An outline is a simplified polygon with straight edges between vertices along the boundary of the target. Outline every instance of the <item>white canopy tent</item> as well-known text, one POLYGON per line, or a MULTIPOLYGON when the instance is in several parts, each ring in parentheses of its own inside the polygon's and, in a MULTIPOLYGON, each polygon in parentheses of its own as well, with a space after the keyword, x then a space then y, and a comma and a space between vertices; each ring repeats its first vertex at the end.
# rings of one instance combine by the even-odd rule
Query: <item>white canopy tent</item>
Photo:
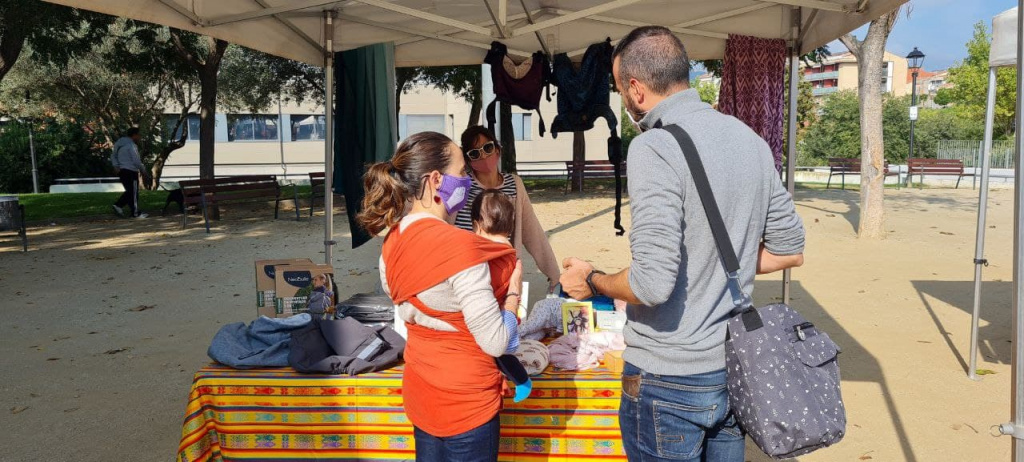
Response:
POLYGON ((1012 360, 1011 422, 998 425, 999 433, 1013 437, 1011 459, 1016 462, 1024 462, 1024 399, 1022 387, 1024 383, 1024 286, 1024 215, 1021 210, 1024 205, 1024 171, 1021 167, 1024 162, 1024 151, 1021 146, 1024 139, 1024 94, 1019 89, 1024 88, 1024 36, 1020 32, 1024 27, 1024 16, 1017 14, 1024 5, 1024 0, 1018 0, 1018 7, 999 14, 993 20, 993 38, 990 54, 990 71, 985 130, 985 138, 982 156, 982 173, 975 261, 976 268, 971 340, 970 377, 976 379, 977 336, 980 308, 980 287, 982 267, 987 263, 984 258, 984 244, 987 197, 995 102, 997 88, 996 73, 997 68, 1015 66, 1017 70, 1017 89, 1014 162, 1015 172, 1013 274, 1013 291, 1012 308, 1014 312, 1012 360))
MULTIPOLYGON (((646 25, 668 26, 683 41, 691 59, 722 59, 729 33, 786 40, 791 45, 791 76, 796 76, 799 55, 824 45, 903 4, 908 0, 456 0, 135 0, 46 0, 60 4, 169 26, 210 36, 272 54, 325 67, 327 102, 333 101, 333 53, 382 42, 394 42, 396 67, 481 64, 491 41, 497 40, 507 45, 511 54, 525 57, 540 49, 550 55, 564 52, 580 58, 589 45, 610 38, 615 43, 635 28, 646 25)), ((332 104, 327 103, 325 147, 326 190, 332 190, 334 133, 332 104)), ((792 193, 796 153, 796 101, 791 97, 790 108, 787 185, 792 193)), ((325 214, 325 260, 330 265, 333 261, 333 213, 325 214)), ((788 302, 790 275, 788 269, 784 276, 783 302, 788 302)), ((333 195, 325 195, 325 210, 333 210, 333 195)), ((792 78, 790 95, 796 95, 797 78, 792 78)))

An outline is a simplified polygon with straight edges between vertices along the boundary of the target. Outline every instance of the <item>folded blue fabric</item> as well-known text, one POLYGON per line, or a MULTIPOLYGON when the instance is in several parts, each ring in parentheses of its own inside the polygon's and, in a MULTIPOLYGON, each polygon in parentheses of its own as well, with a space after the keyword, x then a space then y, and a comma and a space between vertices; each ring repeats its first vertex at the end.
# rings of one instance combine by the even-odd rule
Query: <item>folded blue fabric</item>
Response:
POLYGON ((304 327, 310 323, 312 318, 309 314, 303 313, 286 318, 269 318, 263 315, 248 326, 240 322, 223 326, 214 337, 208 350, 209 357, 217 362, 236 369, 246 369, 264 367, 288 367, 289 345, 292 331, 304 327))

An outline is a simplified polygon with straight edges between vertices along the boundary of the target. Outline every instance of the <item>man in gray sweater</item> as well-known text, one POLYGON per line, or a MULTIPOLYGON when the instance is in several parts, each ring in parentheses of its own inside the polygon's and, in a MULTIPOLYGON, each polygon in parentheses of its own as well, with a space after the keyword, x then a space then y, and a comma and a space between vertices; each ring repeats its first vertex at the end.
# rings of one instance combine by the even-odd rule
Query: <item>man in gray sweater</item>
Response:
POLYGON ((147 214, 141 212, 138 205, 140 176, 146 173, 136 144, 142 139, 138 128, 132 126, 114 145, 111 157, 111 162, 118 174, 120 181, 124 188, 124 192, 113 206, 114 211, 120 216, 125 217, 125 207, 129 216, 137 218, 147 218, 147 214))
POLYGON ((755 275, 799 266, 803 263, 804 231, 791 197, 781 183, 769 145, 741 121, 713 110, 689 85, 688 59, 682 43, 664 27, 646 27, 635 30, 618 44, 614 54, 613 73, 628 113, 642 133, 629 145, 628 162, 632 221, 630 268, 608 276, 576 257, 564 261, 563 287, 573 298, 583 299, 600 294, 627 301, 626 352, 620 418, 624 446, 631 461, 675 460, 721 462, 744 461, 744 436, 729 408, 726 381, 724 346, 727 322, 735 308, 727 284, 727 277, 699 196, 679 144, 662 126, 677 124, 692 136, 741 264, 740 285, 751 294, 755 275))

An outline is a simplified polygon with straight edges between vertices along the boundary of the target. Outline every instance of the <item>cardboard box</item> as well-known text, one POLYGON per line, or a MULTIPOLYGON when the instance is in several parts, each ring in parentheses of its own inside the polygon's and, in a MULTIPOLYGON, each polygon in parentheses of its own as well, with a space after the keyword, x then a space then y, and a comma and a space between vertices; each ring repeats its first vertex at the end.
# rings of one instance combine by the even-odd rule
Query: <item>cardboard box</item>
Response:
POLYGON ((306 311, 306 307, 312 288, 312 278, 318 274, 328 274, 333 282, 334 278, 334 270, 332 266, 326 265, 297 264, 291 265, 278 266, 275 271, 275 317, 289 317, 306 311))
POLYGON ((623 351, 613 350, 605 353, 604 358, 604 367, 614 374, 622 374, 624 367, 623 351))
POLYGON ((276 289, 275 286, 275 267, 283 265, 312 265, 313 263, 309 258, 302 258, 300 259, 291 259, 259 260, 255 262, 256 284, 256 303, 258 315, 264 315, 273 318, 275 314, 274 303, 276 289))

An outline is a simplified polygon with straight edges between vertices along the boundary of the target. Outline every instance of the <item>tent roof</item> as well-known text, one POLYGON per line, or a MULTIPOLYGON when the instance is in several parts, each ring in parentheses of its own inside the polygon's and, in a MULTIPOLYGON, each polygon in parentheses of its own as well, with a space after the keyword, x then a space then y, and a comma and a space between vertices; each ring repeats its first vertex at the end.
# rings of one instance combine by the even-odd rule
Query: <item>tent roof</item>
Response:
POLYGON ((317 65, 323 62, 324 10, 336 11, 334 51, 341 51, 374 43, 396 42, 396 63, 398 67, 479 64, 492 40, 503 41, 514 55, 527 55, 541 48, 553 55, 564 52, 578 58, 588 45, 606 39, 618 40, 640 25, 662 25, 671 27, 685 44, 692 59, 714 59, 723 57, 728 33, 770 38, 801 39, 803 52, 819 47, 903 4, 906 0, 453 0, 135 0, 46 0, 55 3, 185 29, 276 55, 317 65), (799 6, 803 33, 794 38, 793 10, 799 6))
POLYGON ((990 54, 990 67, 996 67, 1015 66, 1017 62, 1017 22, 1018 8, 1014 7, 997 15, 993 18, 993 36, 990 54))

